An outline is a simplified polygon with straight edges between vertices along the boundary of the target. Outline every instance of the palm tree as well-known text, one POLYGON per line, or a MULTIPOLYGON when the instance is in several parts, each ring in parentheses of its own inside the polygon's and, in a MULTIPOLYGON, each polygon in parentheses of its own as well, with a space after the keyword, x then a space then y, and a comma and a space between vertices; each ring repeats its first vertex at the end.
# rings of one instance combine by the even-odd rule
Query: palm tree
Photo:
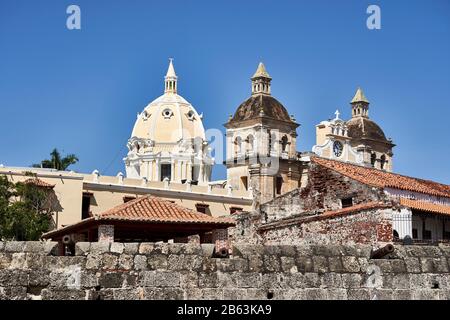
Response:
POLYGON ((40 164, 33 164, 32 167, 41 168, 51 168, 64 171, 65 170, 71 165, 77 163, 79 160, 76 155, 72 154, 70 154, 64 157, 62 157, 58 150, 56 148, 49 154, 51 155, 51 159, 42 160, 40 164))

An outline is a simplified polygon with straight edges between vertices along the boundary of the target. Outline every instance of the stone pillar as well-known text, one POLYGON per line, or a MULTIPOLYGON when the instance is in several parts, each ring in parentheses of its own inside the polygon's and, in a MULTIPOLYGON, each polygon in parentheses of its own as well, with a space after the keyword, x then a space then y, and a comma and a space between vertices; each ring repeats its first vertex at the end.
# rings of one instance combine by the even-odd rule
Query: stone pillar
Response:
POLYGON ((160 179, 160 174, 159 176, 160 167, 159 169, 160 162, 158 158, 156 161, 156 166, 155 170, 156 172, 156 176, 154 180, 157 181, 161 180, 160 179))
POLYGON ((230 246, 228 238, 228 229, 216 229, 212 231, 212 240, 215 246, 215 252, 217 256, 221 256, 223 257, 228 256, 229 252, 230 246))
POLYGON ((154 161, 152 159, 150 162, 149 160, 148 167, 149 168, 148 177, 149 181, 152 181, 153 179, 153 165, 154 161))
POLYGON ((171 176, 170 181, 172 181, 172 183, 175 179, 175 162, 172 158, 171 163, 171 176))
POLYGON ((184 178, 182 178, 182 161, 178 160, 177 165, 178 168, 177 173, 177 182, 182 182, 180 181, 184 178))
POLYGON ((99 225, 98 228, 98 242, 114 242, 114 225, 99 225))

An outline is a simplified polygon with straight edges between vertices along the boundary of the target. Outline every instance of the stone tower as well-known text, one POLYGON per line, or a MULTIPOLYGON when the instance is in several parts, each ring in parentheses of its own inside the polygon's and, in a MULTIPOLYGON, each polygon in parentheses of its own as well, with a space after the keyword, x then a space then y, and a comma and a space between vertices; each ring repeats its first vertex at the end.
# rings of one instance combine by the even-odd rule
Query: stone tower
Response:
POLYGON ((238 107, 235 113, 224 126, 226 127, 226 151, 227 181, 231 188, 249 190, 251 187, 259 204, 271 200, 276 196, 292 190, 298 187, 301 177, 296 149, 296 128, 299 126, 283 105, 271 95, 271 78, 262 62, 251 79, 251 96, 238 107))

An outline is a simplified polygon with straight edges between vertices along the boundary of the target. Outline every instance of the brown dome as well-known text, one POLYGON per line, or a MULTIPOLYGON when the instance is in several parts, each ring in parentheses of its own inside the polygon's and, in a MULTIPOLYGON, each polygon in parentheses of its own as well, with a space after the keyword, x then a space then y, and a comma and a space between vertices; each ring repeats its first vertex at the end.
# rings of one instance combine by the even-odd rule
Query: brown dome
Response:
POLYGON ((243 121, 256 118, 260 116, 260 112, 263 111, 265 116, 278 120, 292 122, 291 118, 288 113, 284 106, 277 100, 271 96, 267 95, 260 94, 252 96, 240 105, 237 109, 233 117, 230 121, 231 122, 243 121))
POLYGON ((383 141, 388 142, 383 131, 376 123, 367 118, 361 117, 356 117, 347 121, 348 133, 349 137, 357 139, 362 138, 366 138, 374 140, 383 141))

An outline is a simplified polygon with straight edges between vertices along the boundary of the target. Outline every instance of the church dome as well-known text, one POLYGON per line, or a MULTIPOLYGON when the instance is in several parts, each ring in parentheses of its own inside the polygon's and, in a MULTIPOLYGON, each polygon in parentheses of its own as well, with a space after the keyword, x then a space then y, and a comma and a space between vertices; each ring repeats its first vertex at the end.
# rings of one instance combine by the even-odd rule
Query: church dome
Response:
POLYGON ((169 68, 165 80, 165 93, 145 107, 142 113, 139 114, 132 132, 132 137, 140 139, 148 139, 154 141, 154 143, 177 143, 182 140, 197 138, 205 139, 205 132, 202 121, 202 115, 199 115, 193 106, 181 96, 177 94, 177 77, 174 70, 172 61, 170 61, 169 68))
POLYGON ((376 123, 369 119, 364 117, 355 117, 347 121, 348 133, 349 137, 356 139, 366 138, 380 141, 387 142, 386 136, 383 131, 376 123))
POLYGON ((258 95, 254 95, 242 103, 237 109, 231 121, 232 122, 243 121, 259 117, 262 113, 266 116, 272 118, 283 121, 292 121, 285 107, 277 100, 271 96, 260 94, 258 95))

